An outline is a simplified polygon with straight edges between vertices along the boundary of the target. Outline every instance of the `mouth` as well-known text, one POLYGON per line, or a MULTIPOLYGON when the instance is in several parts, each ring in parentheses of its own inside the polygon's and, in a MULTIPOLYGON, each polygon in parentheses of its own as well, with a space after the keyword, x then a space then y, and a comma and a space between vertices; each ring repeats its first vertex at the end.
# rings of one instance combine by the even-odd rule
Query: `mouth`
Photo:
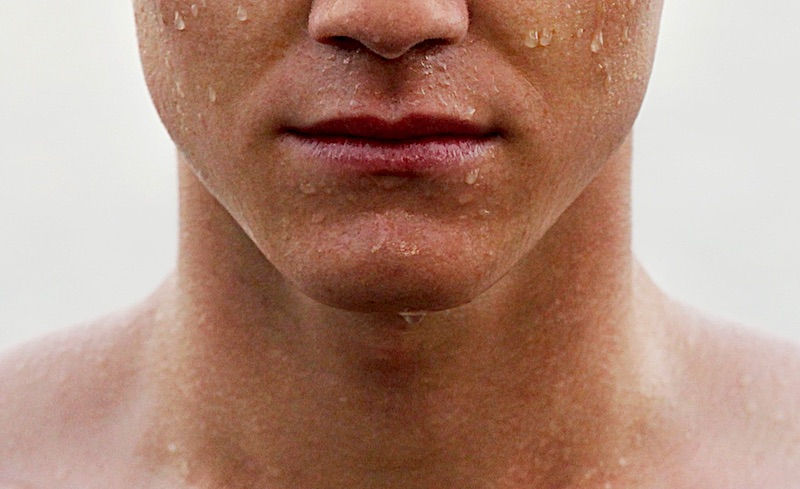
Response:
POLYGON ((302 152, 307 159, 334 172, 405 176, 410 177, 441 173, 472 164, 476 164, 490 152, 500 136, 498 132, 468 120, 418 114, 412 114, 396 120, 389 120, 375 116, 346 117, 323 120, 306 126, 287 128, 285 133, 296 150, 302 152))

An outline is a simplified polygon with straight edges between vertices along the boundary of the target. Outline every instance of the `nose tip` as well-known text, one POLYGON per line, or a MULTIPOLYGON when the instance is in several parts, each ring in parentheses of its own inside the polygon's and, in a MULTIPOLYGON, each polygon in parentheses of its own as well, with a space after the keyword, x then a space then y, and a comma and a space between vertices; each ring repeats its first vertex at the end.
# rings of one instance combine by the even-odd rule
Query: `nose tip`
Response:
POLYGON ((453 44, 460 42, 466 37, 469 25, 469 14, 465 0, 314 0, 309 17, 309 35, 318 42, 346 47, 354 44, 361 45, 380 57, 391 60, 401 57, 417 46, 430 43, 453 44))

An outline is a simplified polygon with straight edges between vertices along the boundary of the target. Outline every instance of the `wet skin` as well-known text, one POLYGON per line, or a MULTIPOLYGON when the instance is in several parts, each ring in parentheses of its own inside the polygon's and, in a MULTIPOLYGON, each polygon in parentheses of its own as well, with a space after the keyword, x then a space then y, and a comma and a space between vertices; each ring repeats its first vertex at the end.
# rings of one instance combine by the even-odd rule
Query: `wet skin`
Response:
POLYGON ((794 488, 800 475, 800 383, 786 374, 800 368, 798 349, 712 322, 661 294, 631 254, 629 189, 632 125, 646 89, 662 3, 645 1, 285 0, 246 3, 143 0, 134 2, 145 74, 156 106, 179 151, 181 232, 177 269, 149 299, 128 311, 9 352, 0 361, 0 487, 63 488, 469 488, 794 488), (408 324, 398 312, 427 311, 421 322, 408 324))
POLYGON ((136 4, 145 71, 159 114, 190 167, 284 277, 309 296, 328 305, 364 310, 445 309, 471 301, 511 270, 593 178, 614 149, 627 137, 643 96, 652 61, 661 5, 658 1, 507 2, 419 1, 397 5, 393 2, 341 2, 264 1, 247 6, 247 21, 239 21, 235 3, 212 3, 192 14, 191 2, 140 2, 136 4), (291 130, 333 118, 369 116, 395 121, 415 114, 445 116, 473 123, 485 131, 485 150, 446 171, 422 170, 406 179, 401 171, 343 171, 296 142, 291 130), (532 49, 527 46, 531 31, 552 32, 550 45, 532 49), (480 171, 473 186, 464 182, 469 171, 480 171), (603 45, 593 53, 592 41, 602 33, 603 45), (183 20, 183 31, 175 27, 176 12, 183 20))

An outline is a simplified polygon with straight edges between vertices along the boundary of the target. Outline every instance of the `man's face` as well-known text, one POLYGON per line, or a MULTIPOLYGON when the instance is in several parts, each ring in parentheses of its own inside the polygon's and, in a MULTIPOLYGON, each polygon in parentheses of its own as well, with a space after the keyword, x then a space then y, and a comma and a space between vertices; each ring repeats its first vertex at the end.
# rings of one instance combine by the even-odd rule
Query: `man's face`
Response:
POLYGON ((638 111, 650 72, 662 0, 285 0, 229 2, 218 0, 135 0, 145 75, 157 108, 169 132, 192 169, 280 273, 307 295, 330 305, 363 310, 434 310, 470 302, 515 267, 596 175, 611 152, 626 138, 638 111))

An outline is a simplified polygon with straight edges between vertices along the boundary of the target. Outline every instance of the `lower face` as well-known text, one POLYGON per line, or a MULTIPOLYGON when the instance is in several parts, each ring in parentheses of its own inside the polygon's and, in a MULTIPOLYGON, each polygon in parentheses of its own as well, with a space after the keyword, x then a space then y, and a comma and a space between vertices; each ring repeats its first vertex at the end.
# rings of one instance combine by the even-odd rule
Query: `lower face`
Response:
POLYGON ((231 3, 208 0, 135 0, 140 43, 147 83, 166 128, 195 174, 281 274, 310 298, 338 308, 367 311, 441 310, 472 301, 520 263, 559 216, 575 200, 629 133, 648 83, 662 0, 577 0, 562 2, 523 0, 452 0, 469 3, 469 28, 465 39, 453 43, 421 45, 390 61, 363 48, 322 43, 309 36, 308 24, 313 2, 306 0, 231 3), (303 134, 301 129, 322 121, 353 117, 363 121, 403 119, 411 125, 433 114, 483 128, 480 137, 391 142, 303 134))

